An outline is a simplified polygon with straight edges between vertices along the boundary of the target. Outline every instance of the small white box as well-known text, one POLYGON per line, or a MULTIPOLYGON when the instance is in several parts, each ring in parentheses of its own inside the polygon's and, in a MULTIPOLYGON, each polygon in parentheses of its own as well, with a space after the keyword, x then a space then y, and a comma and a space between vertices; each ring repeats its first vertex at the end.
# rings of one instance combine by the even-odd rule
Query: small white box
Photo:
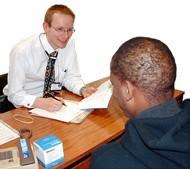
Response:
POLYGON ((43 167, 47 169, 51 168, 56 165, 64 161, 63 145, 61 141, 54 135, 51 135, 37 140, 33 143, 34 147, 34 151, 40 163, 43 167))

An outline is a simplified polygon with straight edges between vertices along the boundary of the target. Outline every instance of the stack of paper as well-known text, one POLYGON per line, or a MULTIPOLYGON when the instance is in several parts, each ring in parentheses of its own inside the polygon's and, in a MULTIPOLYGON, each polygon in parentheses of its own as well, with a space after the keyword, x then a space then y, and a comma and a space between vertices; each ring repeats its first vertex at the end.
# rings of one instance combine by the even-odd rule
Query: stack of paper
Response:
POLYGON ((0 120, 0 145, 1 145, 15 139, 19 137, 19 135, 18 131, 17 131, 6 123, 4 121, 0 120))
POLYGON ((84 99, 79 102, 70 100, 64 100, 65 106, 62 107, 61 110, 53 112, 48 112, 48 111, 36 108, 29 111, 34 115, 49 118, 58 120, 66 122, 80 123, 86 116, 96 108, 107 108, 108 104, 112 94, 112 90, 111 83, 109 80, 99 86, 96 92, 90 96, 84 99))

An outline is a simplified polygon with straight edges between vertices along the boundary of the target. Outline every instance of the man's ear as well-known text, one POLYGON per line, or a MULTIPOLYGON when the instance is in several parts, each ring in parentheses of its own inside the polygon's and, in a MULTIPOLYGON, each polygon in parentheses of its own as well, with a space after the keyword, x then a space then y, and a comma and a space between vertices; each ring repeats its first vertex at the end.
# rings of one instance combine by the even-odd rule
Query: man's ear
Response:
POLYGON ((133 88, 132 84, 128 81, 125 81, 122 85, 122 91, 124 95, 126 101, 128 101, 132 99, 133 95, 133 88))
POLYGON ((124 94, 127 95, 128 95, 129 92, 128 87, 124 86, 123 89, 124 94))
POLYGON ((48 27, 48 23, 44 22, 43 25, 44 32, 46 32, 48 27))

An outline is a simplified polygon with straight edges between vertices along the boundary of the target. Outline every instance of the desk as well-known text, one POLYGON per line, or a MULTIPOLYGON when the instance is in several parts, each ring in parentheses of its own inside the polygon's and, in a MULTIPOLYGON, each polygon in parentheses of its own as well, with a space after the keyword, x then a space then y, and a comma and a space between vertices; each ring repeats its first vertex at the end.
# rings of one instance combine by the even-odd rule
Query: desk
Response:
MULTIPOLYGON (((65 161, 55 168, 64 168, 87 169, 88 167, 91 153, 99 146, 103 144, 117 139, 121 136, 124 131, 124 126, 128 119, 127 118, 118 106, 114 98, 111 98, 108 109, 98 109, 94 111, 80 124, 66 123, 50 119, 33 116, 34 120, 33 124, 26 124, 20 123, 14 120, 13 114, 17 113, 24 114, 29 114, 27 108, 19 108, 0 115, 0 119, 2 119, 13 127, 18 130, 23 127, 27 127, 32 129, 33 133, 31 140, 31 143, 37 139, 51 134, 55 134, 63 143, 64 149, 65 161)), ((82 98, 71 93, 63 90, 60 94, 63 98, 79 100, 82 98)), ((174 97, 180 102, 182 101, 184 92, 183 91, 175 90, 174 97)), ((14 140, 1 146, 0 147, 3 148, 15 145, 17 140, 14 140)), ((97 86, 108 78, 105 78, 88 85, 97 86)))

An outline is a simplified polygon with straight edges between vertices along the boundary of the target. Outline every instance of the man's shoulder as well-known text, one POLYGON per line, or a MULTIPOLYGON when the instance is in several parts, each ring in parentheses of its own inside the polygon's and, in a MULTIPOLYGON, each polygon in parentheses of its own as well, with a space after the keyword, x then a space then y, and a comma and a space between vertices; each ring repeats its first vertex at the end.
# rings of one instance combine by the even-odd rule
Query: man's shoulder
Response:
POLYGON ((109 143, 111 144, 104 145, 96 150, 92 155, 91 166, 92 169, 99 168, 110 168, 110 166, 115 167, 117 166, 113 166, 113 163, 112 163, 114 159, 116 159, 117 154, 119 154, 122 156, 124 155, 120 154, 120 151, 119 149, 118 151, 118 143, 109 143))
POLYGON ((190 99, 185 99, 180 106, 186 110, 189 110, 190 112, 190 99))
POLYGON ((111 143, 110 143, 101 147, 94 152, 92 156, 91 165, 91 169, 95 169, 99 168, 104 169, 110 168, 108 169, 114 169, 119 168, 117 169, 122 169, 126 168, 130 166, 130 169, 134 169, 139 168, 144 169, 142 164, 133 157, 135 156, 133 156, 118 142, 113 142, 111 143))
POLYGON ((19 41, 18 43, 14 45, 11 52, 15 52, 20 53, 24 51, 28 51, 26 50, 31 47, 32 45, 33 47, 38 40, 38 35, 32 35, 28 37, 19 41))

